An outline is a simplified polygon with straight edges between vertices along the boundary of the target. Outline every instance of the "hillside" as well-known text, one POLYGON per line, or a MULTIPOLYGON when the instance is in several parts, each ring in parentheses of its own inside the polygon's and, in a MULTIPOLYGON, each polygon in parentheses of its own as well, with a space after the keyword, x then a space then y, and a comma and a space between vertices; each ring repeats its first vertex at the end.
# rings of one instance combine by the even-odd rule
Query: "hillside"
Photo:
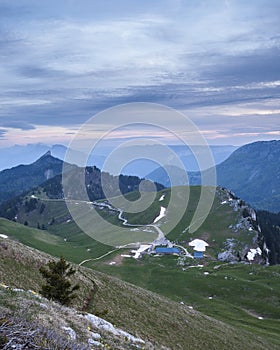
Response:
MULTIPOLYGON (((25 195, 25 196, 6 203, 0 207, 0 215, 9 218, 9 213, 15 222, 39 229, 38 234, 28 235, 23 243, 28 244, 48 252, 58 252, 65 247, 66 257, 78 263, 79 256, 86 254, 85 258, 95 258, 111 250, 115 239, 121 236, 128 243, 132 241, 134 236, 141 234, 142 242, 151 242, 156 239, 158 233, 153 224, 155 218, 159 216, 162 207, 168 208, 166 214, 157 224, 161 231, 168 234, 167 238, 173 242, 182 246, 190 251, 188 244, 192 239, 204 239, 209 245, 207 255, 209 259, 229 261, 247 261, 247 255, 250 250, 259 247, 263 250, 263 256, 259 258, 260 262, 266 262, 266 255, 263 245, 262 236, 258 230, 254 211, 241 200, 234 196, 229 191, 220 188, 216 189, 210 187, 204 189, 206 196, 211 197, 214 190, 214 201, 208 216, 202 225, 193 233, 189 232, 201 193, 202 188, 198 186, 184 187, 177 187, 172 190, 165 189, 155 194, 155 199, 152 204, 144 211, 136 207, 142 203, 137 201, 138 191, 125 194, 135 212, 134 214, 123 212, 123 218, 136 227, 126 227, 119 218, 120 212, 118 208, 105 207, 102 200, 99 207, 95 204, 95 211, 92 210, 93 204, 88 202, 75 201, 73 205, 82 212, 83 220, 94 222, 90 236, 85 234, 72 218, 63 199, 50 199, 43 185, 25 195), (37 240, 46 230, 51 233, 50 246, 46 245, 46 239, 37 240), (91 238, 99 237, 99 232, 108 237, 107 241, 102 240, 106 245, 100 243, 91 238), (188 190, 190 190, 190 197, 186 208, 184 209, 188 190), (113 224, 108 228, 104 226, 104 221, 113 224), (177 207, 182 208, 182 218, 177 216, 181 214, 177 207), (54 248, 53 239, 56 243, 54 248), (170 202, 172 193, 172 203, 170 202)), ((155 193, 146 192, 146 198, 153 197, 155 193)), ((118 198, 118 203, 122 207, 122 199, 118 198)), ((2 227, 6 226, 7 222, 2 220, 2 227)), ((12 232, 18 232, 14 228, 12 232)))
MULTIPOLYGON (((216 166, 217 180, 217 185, 224 187, 234 192, 237 196, 241 198, 251 205, 254 209, 271 211, 276 213, 280 211, 280 166, 279 162, 280 156, 280 141, 262 141, 249 144, 243 146, 234 151, 226 160, 216 166)), ((171 185, 166 171, 162 166, 148 175, 147 178, 153 181, 157 181, 168 187, 171 185)), ((201 185, 201 177, 199 172, 188 172, 189 185, 201 185)), ((176 185, 185 185, 180 178, 180 169, 175 177, 176 185)), ((175 168, 171 174, 176 173, 175 168)), ((167 168, 168 172, 171 169, 167 168)))
MULTIPOLYGON (((185 350, 203 347, 209 349, 243 349, 248 348, 257 349, 277 349, 278 345, 273 335, 270 340, 264 335, 255 335, 251 331, 231 326, 204 315, 189 306, 168 299, 101 273, 86 268, 75 266, 77 272, 75 279, 81 286, 80 296, 73 307, 86 313, 95 313, 104 314, 105 319, 121 329, 143 340, 145 344, 140 344, 142 349, 181 349, 185 350), (96 295, 92 299, 93 280, 98 289, 96 295)), ((77 335, 76 342, 80 341, 80 349, 93 332, 101 333, 102 343, 112 349, 135 349, 138 345, 130 341, 128 337, 123 337, 110 333, 107 328, 100 329, 81 318, 74 309, 64 308, 18 289, 39 291, 42 281, 37 268, 47 262, 51 257, 21 244, 2 237, 0 241, 0 280, 2 284, 0 287, 0 309, 3 318, 12 320, 17 317, 18 322, 31 325, 36 323, 36 327, 44 327, 45 332, 53 337, 57 337, 56 333, 60 334, 61 341, 62 326, 69 327, 75 331, 77 335), (4 288, 3 284, 10 286, 10 289, 4 288), (90 333, 86 327, 92 328, 90 333)), ((76 349, 74 340, 72 340, 72 349, 76 349)))
POLYGON ((1 203, 22 193, 29 190, 34 187, 57 175, 62 173, 62 169, 63 163, 60 159, 52 157, 49 151, 45 154, 32 164, 26 165, 21 165, 8 169, 4 170, 0 172, 0 203, 1 203))
POLYGON ((243 146, 237 150, 224 162, 217 166, 217 170, 218 184, 232 190, 235 194, 251 204, 254 208, 276 212, 280 212, 280 165, 279 161, 280 157, 280 141, 269 141, 265 142, 257 142, 243 146))

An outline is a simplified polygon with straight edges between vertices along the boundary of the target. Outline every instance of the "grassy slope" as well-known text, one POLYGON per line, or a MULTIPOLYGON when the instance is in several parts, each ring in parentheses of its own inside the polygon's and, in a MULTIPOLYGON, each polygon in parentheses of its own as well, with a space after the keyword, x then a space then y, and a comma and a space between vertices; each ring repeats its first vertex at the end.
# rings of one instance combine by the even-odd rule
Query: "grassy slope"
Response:
POLYGON ((216 318, 242 329, 246 329, 272 341, 280 346, 279 326, 280 304, 279 278, 280 274, 280 266, 266 267, 257 265, 208 263, 203 267, 189 267, 198 262, 188 261, 184 267, 178 266, 178 257, 146 257, 139 261, 132 259, 125 259, 122 265, 112 266, 98 262, 88 262, 88 266, 118 277, 129 282, 168 297, 178 302, 183 302, 208 315, 216 318))
MULTIPOLYGON (((161 221, 161 228, 163 232, 168 233, 168 238, 181 244, 187 248, 187 242, 194 238, 202 238, 210 244, 208 254, 217 259, 217 254, 223 249, 223 243, 228 237, 241 241, 241 246, 252 242, 256 232, 243 229, 235 233, 228 226, 237 223, 241 216, 241 212, 235 212, 229 204, 224 205, 220 204, 226 195, 221 189, 217 193, 210 214, 198 230, 194 234, 182 233, 190 224, 195 212, 202 188, 194 185, 190 190, 190 197, 188 201, 186 210, 183 214, 182 219, 178 218, 179 213, 178 208, 185 208, 188 187, 177 187, 172 190, 173 201, 170 202, 171 193, 169 189, 158 192, 154 201, 144 212, 139 209, 142 202, 137 201, 138 193, 128 193, 125 197, 131 201, 130 209, 135 210, 135 214, 123 213, 131 224, 150 224, 159 213, 161 206, 168 207, 167 216, 161 221), (165 197, 163 201, 158 200, 164 193, 165 197), (176 227, 171 226, 175 221, 176 227)), ((76 262, 83 260, 83 258, 79 260, 79 256, 87 258, 94 258, 110 250, 110 248, 93 240, 82 232, 80 228, 73 222, 65 204, 62 200, 49 200, 40 189, 35 194, 39 199, 36 209, 26 213, 25 205, 21 205, 18 215, 18 222, 23 223, 27 221, 29 225, 35 227, 44 225, 51 233, 62 238, 66 238, 68 243, 76 248, 71 251, 71 247, 66 257, 76 262), (42 203, 45 207, 41 213, 42 203), (48 224, 53 220, 54 224, 48 224)), ((83 215, 83 221, 92 233, 92 237, 98 237, 102 231, 102 239, 112 246, 116 237, 123 237, 123 244, 129 243, 130 238, 133 242, 133 235, 138 234, 125 227, 117 218, 117 213, 113 214, 106 209, 99 211, 102 217, 113 225, 105 228, 104 221, 91 208, 88 204, 84 203, 77 204, 73 203, 83 215)), ((142 232, 143 241, 151 241, 157 237, 151 233, 142 232)), ((144 196, 147 203, 154 194, 147 192, 144 196)), ((117 198, 118 207, 122 207, 124 198, 117 198)), ((50 252, 54 251, 44 246, 45 251, 50 252)), ((208 188, 209 195, 213 188, 208 188)), ((31 197, 31 192, 26 198, 31 197)))
POLYGON ((26 226, 1 218, 0 219, 0 233, 5 234, 18 240, 22 243, 27 245, 52 254, 53 255, 58 257, 62 255, 66 258, 74 262, 78 263, 88 258, 95 258, 109 251, 111 248, 95 241, 85 234, 84 234, 72 223, 64 224, 65 229, 60 231, 57 235, 49 233, 48 231, 40 230, 26 226), (64 238, 68 239, 65 242, 64 238))
MULTIPOLYGON (((82 286, 79 298, 74 306, 81 308, 92 287, 92 279, 98 286, 98 291, 94 301, 89 305, 88 312, 108 310, 107 319, 122 328, 146 340, 150 339, 156 345, 155 349, 160 349, 162 344, 171 349, 192 349, 196 348, 219 349, 276 349, 277 347, 267 340, 261 337, 214 320, 194 310, 190 310, 187 306, 177 303, 153 293, 126 283, 112 277, 81 267, 77 267, 76 279, 82 286)), ((48 260, 50 256, 7 239, 0 239, 0 281, 10 286, 38 291, 42 281, 37 268, 48 260)), ((1 298, 0 302, 1 308, 9 307, 7 300, 1 298)))
MULTIPOLYGON (((161 206, 168 208, 166 217, 161 220, 160 227, 164 233, 168 233, 167 237, 172 241, 179 243, 189 249, 188 242, 195 238, 200 238, 206 240, 210 245, 207 251, 208 256, 211 256, 216 259, 219 252, 223 251, 223 244, 228 238, 232 238, 240 242, 240 246, 244 248, 245 245, 252 245, 253 240, 256 235, 256 231, 250 231, 244 228, 234 232, 229 225, 234 225, 238 223, 241 218, 241 210, 235 211, 230 204, 221 204, 227 197, 226 191, 219 189, 216 192, 215 198, 209 214, 203 223, 194 233, 190 233, 186 228, 191 224, 201 193, 201 186, 191 186, 190 190, 188 203, 181 219, 178 219, 178 206, 185 206, 186 191, 186 187, 176 187, 172 189, 173 201, 176 204, 169 206, 171 193, 170 189, 166 189, 158 193, 155 201, 146 211, 135 214, 125 214, 130 223, 139 223, 144 224, 151 223, 158 214, 161 206), (164 194, 165 196, 164 200, 159 202, 158 199, 164 194), (175 227, 171 229, 173 221, 177 223, 175 227)), ((209 196, 213 188, 209 187, 206 195, 209 196)), ((133 199, 133 193, 129 193, 127 197, 133 199)))
MULTIPOLYGON (((279 323, 276 319, 279 314, 279 296, 276 285, 279 271, 272 268, 254 267, 239 265, 232 267, 225 267, 216 271, 211 264, 207 268, 211 275, 202 275, 205 270, 189 269, 185 271, 178 267, 176 257, 150 259, 140 262, 126 260, 124 264, 117 266, 110 266, 106 264, 89 263, 88 267, 93 267, 105 272, 116 276, 147 289, 154 291, 173 299, 177 302, 183 301, 194 306, 197 310, 238 327, 247 329, 274 342, 279 345, 278 329, 279 323), (266 319, 261 320, 251 315, 260 315, 266 319), (214 299, 210 301, 208 297, 213 295, 214 299), (259 269, 256 273, 250 269, 259 269)), ((5 233, 14 237, 27 244, 58 256, 62 254, 71 261, 79 262, 84 259, 99 256, 110 249, 98 243, 81 233, 73 223, 62 222, 49 227, 55 235, 50 235, 46 232, 27 228, 1 219, 0 224, 0 233, 5 233), (86 251, 91 243, 91 252, 86 251), (67 243, 62 239, 67 236, 67 243)), ((240 213, 235 211, 228 205, 221 205, 222 194, 215 199, 210 215, 198 231, 193 235, 181 233, 188 226, 193 215, 200 192, 200 187, 193 187, 188 207, 183 218, 167 237, 184 245, 192 238, 199 237, 207 240, 210 244, 207 254, 216 257, 225 239, 232 237, 240 239, 245 243, 249 243, 255 233, 244 230, 235 233, 229 228, 229 224, 236 223, 240 217, 240 213)), ((167 189, 157 195, 157 199, 165 192, 165 200, 160 202, 156 201, 151 210, 129 217, 130 220, 151 222, 158 213, 161 205, 167 206, 171 194, 167 189)), ((67 214, 61 204, 53 206, 54 202, 46 203, 45 220, 49 220, 50 216, 46 210, 50 210, 55 213, 58 220, 67 214)), ((134 199, 135 194, 128 194, 128 199, 134 199)), ((180 196, 180 187, 176 193, 180 196)), ((164 230, 165 224, 160 227, 164 230)), ((109 220, 113 220, 112 215, 109 220)))

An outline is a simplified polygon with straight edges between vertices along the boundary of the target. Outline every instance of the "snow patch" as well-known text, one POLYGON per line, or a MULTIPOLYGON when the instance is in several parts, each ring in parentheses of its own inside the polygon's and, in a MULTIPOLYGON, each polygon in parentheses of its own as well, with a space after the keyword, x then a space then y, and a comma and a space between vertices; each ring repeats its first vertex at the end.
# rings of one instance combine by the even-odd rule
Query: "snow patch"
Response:
POLYGON ((253 261, 256 255, 261 255, 262 253, 261 249, 259 247, 255 249, 250 249, 250 250, 247 254, 247 258, 249 261, 253 261))
POLYGON ((70 339, 75 340, 76 340, 76 332, 70 327, 62 327, 63 330, 69 335, 70 339))
POLYGON ((136 259, 140 257, 142 255, 140 254, 147 250, 152 246, 150 245, 139 245, 141 246, 137 249, 139 250, 131 251, 136 254, 132 257, 136 259))
POLYGON ((0 238, 7 239, 9 237, 7 235, 1 234, 0 233, 0 238))
POLYGON ((159 201, 163 201, 165 197, 165 195, 162 195, 159 200, 159 201))
POLYGON ((88 339, 88 344, 91 346, 103 347, 102 343, 101 343, 98 341, 92 339, 88 339))
POLYGON ((91 337, 96 340, 100 340, 101 339, 101 335, 99 333, 91 332, 91 337))
POLYGON ((160 213, 155 219, 153 223, 156 223, 157 222, 164 217, 165 217, 166 213, 166 208, 161 206, 160 213))
POLYGON ((206 251, 206 247, 210 245, 209 244, 203 240, 199 239, 194 239, 193 241, 189 242, 189 246, 192 246, 195 251, 199 251, 202 252, 206 251))
POLYGON ((89 321, 96 327, 101 330, 103 330, 111 333, 117 336, 121 336, 125 337, 129 340, 134 343, 138 343, 145 344, 145 343, 142 339, 134 337, 133 335, 115 327, 109 322, 92 314, 87 313, 87 314, 82 317, 84 317, 89 321))

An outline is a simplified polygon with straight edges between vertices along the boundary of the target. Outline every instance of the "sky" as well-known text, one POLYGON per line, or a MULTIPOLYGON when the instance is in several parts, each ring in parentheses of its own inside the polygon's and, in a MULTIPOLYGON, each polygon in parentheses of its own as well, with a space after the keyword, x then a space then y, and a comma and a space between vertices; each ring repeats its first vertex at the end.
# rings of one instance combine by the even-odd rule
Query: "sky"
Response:
MULTIPOLYGON (((17 0, 0 0, 0 148, 20 144, 43 142, 50 144, 62 143, 67 145, 83 124, 96 113, 123 103, 146 102, 166 105, 183 113, 192 120, 209 143, 215 145, 240 145, 260 140, 280 139, 279 123, 280 111, 280 0, 257 0, 253 1, 235 0, 103 0, 63 0, 59 1, 17 0)), ((143 124, 138 129, 117 133, 115 137, 125 141, 140 135, 150 134, 143 124)), ((162 140, 167 136, 160 130, 154 130, 152 134, 162 140)), ((169 137, 168 142, 176 144, 176 140, 169 137)))

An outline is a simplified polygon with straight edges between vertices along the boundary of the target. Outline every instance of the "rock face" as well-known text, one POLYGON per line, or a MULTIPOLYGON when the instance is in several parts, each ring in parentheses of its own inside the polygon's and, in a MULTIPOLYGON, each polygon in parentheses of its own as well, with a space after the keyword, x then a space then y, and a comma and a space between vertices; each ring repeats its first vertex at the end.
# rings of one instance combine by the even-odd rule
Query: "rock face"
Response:
POLYGON ((262 264, 268 264, 268 258, 264 240, 259 226, 257 222, 257 216, 255 210, 248 205, 242 200, 235 196, 233 192, 223 189, 223 193, 226 198, 223 198, 222 204, 228 203, 236 211, 240 211, 240 218, 236 224, 230 225, 233 235, 224 242, 224 248, 218 255, 218 260, 226 262, 238 262, 242 261, 246 262, 262 264), (236 235, 243 230, 247 230, 250 234, 250 240, 246 239, 241 239, 236 235))

